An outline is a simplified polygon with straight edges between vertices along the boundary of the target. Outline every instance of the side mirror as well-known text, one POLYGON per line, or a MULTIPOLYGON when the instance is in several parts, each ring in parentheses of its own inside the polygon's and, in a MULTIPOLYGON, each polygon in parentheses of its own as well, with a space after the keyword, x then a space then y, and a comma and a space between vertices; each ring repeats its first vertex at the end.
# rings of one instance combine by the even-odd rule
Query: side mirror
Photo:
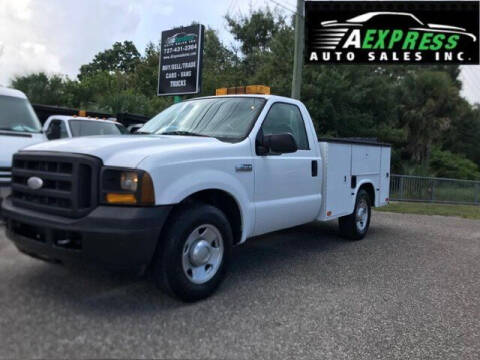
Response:
POLYGON ((60 133, 60 128, 61 127, 53 125, 55 126, 50 126, 45 132, 46 135, 49 140, 52 140, 59 139, 61 134, 60 133))
POLYGON ((267 135, 263 136, 261 143, 257 145, 257 154, 260 155, 274 154, 293 153, 297 151, 298 149, 296 142, 292 134, 288 133, 283 133, 281 134, 277 134, 267 135))

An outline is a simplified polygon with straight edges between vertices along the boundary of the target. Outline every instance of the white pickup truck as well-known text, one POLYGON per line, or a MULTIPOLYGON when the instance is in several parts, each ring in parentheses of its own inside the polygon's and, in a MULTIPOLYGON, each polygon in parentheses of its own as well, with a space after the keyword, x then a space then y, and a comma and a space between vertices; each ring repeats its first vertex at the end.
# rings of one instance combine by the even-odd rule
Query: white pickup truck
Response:
POLYGON ((68 138, 84 136, 103 135, 116 135, 127 134, 128 130, 120 123, 112 120, 105 120, 88 117, 57 115, 51 115, 46 121, 43 127, 44 132, 49 140, 52 140, 68 138))
POLYGON ((99 263, 117 268, 151 269, 158 286, 185 301, 194 301, 210 295, 222 280, 231 257, 232 246, 243 243, 250 237, 315 221, 338 219, 341 235, 354 240, 363 239, 369 227, 372 206, 382 206, 389 201, 390 145, 375 142, 335 139, 318 140, 309 112, 300 101, 272 95, 236 95, 196 98, 174 104, 153 118, 135 135, 103 136, 57 140, 31 146, 15 154, 13 162, 12 195, 3 202, 2 209, 7 221, 7 234, 20 251, 39 258, 64 262, 75 261, 99 263))

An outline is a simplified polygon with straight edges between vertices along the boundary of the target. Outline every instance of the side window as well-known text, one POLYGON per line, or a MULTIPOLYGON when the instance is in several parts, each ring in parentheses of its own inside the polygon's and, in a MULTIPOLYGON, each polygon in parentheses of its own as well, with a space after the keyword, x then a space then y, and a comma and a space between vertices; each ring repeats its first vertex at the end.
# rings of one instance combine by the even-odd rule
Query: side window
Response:
POLYGON ((49 140, 53 140, 68 137, 68 134, 64 121, 58 120, 52 120, 49 125, 46 132, 47 137, 49 140))
POLYGON ((59 121, 60 125, 60 138, 68 138, 68 133, 66 127, 65 121, 59 121))
POLYGON ((295 105, 283 103, 275 103, 270 109, 262 125, 262 128, 264 135, 287 133, 291 133, 295 139, 299 150, 309 150, 308 140, 304 122, 299 108, 295 105))

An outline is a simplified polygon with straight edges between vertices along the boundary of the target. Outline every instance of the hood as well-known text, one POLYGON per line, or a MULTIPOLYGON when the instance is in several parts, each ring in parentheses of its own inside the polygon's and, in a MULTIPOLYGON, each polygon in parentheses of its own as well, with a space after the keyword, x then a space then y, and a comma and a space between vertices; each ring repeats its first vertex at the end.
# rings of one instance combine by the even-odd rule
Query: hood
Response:
POLYGON ((7 131, 2 131, 0 134, 0 167, 11 167, 12 158, 13 154, 25 147, 34 144, 46 141, 44 134, 40 133, 34 133, 30 134, 26 133, 11 132, 7 131))
POLYGON ((189 150, 187 151, 194 152, 201 148, 214 146, 223 143, 215 138, 184 136, 144 135, 117 135, 113 136, 94 136, 57 140, 47 142, 28 147, 23 150, 30 151, 41 151, 66 152, 90 155, 100 158, 105 165, 128 167, 135 167, 145 158, 160 151, 167 153, 167 152, 189 150))

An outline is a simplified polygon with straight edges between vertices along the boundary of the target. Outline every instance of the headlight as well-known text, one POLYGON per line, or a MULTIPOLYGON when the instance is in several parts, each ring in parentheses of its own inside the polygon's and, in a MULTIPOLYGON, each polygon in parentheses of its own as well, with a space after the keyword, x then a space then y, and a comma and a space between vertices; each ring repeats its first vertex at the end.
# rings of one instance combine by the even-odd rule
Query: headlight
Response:
POLYGON ((122 190, 130 191, 132 192, 136 192, 138 187, 138 174, 135 172, 122 172, 120 178, 120 186, 122 190))
POLYGON ((148 173, 141 170, 121 169, 104 167, 102 171, 101 178, 101 202, 106 204, 117 205, 130 205, 149 206, 154 205, 155 198, 152 179, 148 173))

